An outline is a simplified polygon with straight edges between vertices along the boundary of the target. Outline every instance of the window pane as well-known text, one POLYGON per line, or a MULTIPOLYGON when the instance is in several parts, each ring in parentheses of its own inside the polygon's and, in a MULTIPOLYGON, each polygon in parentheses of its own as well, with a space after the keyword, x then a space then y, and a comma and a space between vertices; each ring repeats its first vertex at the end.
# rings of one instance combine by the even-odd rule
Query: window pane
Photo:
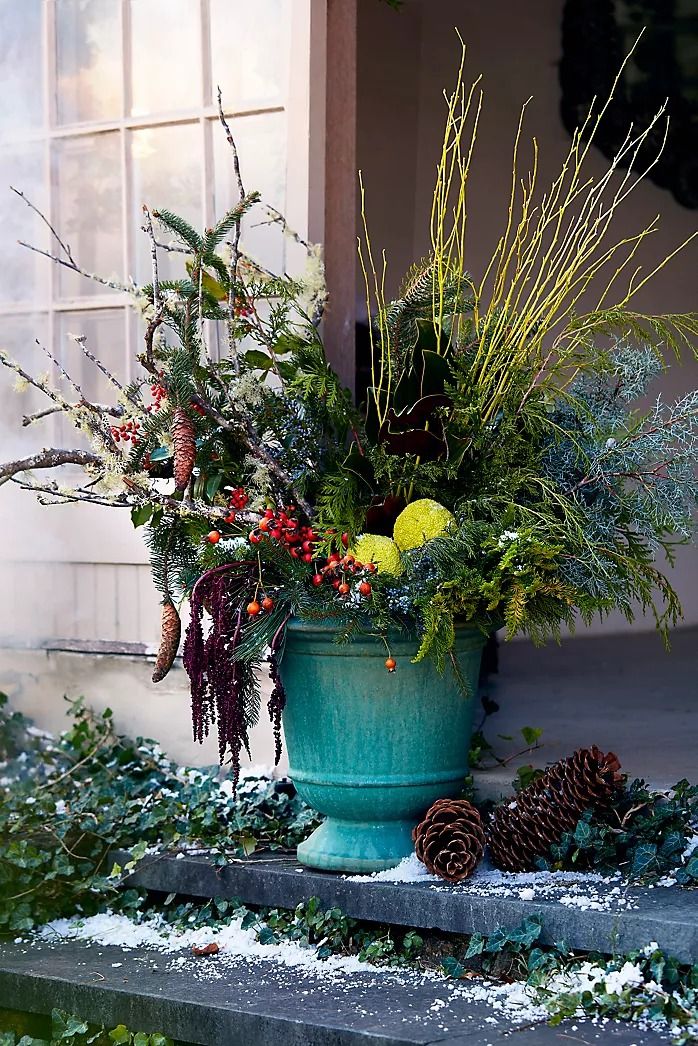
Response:
MULTIPOLYGON (((56 191, 56 224, 61 237, 68 243, 77 262, 85 270, 107 277, 115 275, 120 281, 123 277, 121 219, 122 193, 119 131, 102 134, 54 140, 53 175, 56 191)), ((85 297, 105 291, 101 285, 60 266, 58 276, 60 297, 85 297)))
POLYGON ((10 184, 24 193, 30 201, 46 213, 48 207, 44 177, 43 146, 38 142, 0 150, 0 252, 4 265, 3 277, 0 281, 0 302, 25 302, 32 308, 46 304, 51 261, 19 245, 17 241, 22 240, 44 250, 49 248, 48 229, 41 219, 9 188, 10 184))
POLYGON ((57 111, 59 124, 120 117, 122 110, 122 78, 120 0, 63 0, 55 6, 56 19, 57 111))
POLYGON ((217 85, 221 87, 224 105, 230 110, 238 111, 244 108, 256 108, 263 105, 284 104, 287 90, 291 0, 257 0, 253 3, 248 0, 211 0, 211 57, 214 98, 217 85))
MULTIPOLYGON (((175 212, 200 231, 203 225, 201 198, 201 130, 198 123, 137 130, 131 134, 131 146, 133 189, 132 196, 134 208, 133 225, 137 231, 142 224, 142 205, 146 204, 151 209, 163 208, 175 212)), ((150 282, 151 266, 149 244, 145 233, 137 232, 135 277, 137 282, 150 282)), ((160 251, 159 275, 163 279, 185 276, 184 256, 160 251)), ((158 239, 167 243, 172 237, 158 229, 158 239)))
POLYGON ((43 106, 42 15, 42 0, 5 0, 0 5, 0 99, 0 130, 5 133, 15 133, 41 126, 43 106))
MULTIPOLYGON (((242 177, 246 191, 259 190, 263 201, 284 212, 286 181, 286 121, 284 112, 237 118, 231 121, 231 128, 239 152, 242 177)), ((277 272, 283 271, 284 255, 284 237, 277 225, 259 225, 264 218, 262 210, 258 206, 243 220, 241 242, 243 250, 264 266, 277 272)), ((238 194, 232 164, 230 147, 220 127, 214 123, 212 129, 214 144, 214 199, 216 220, 237 202, 238 194)))
POLYGON ((199 108, 202 102, 200 49, 200 4, 191 0, 131 0, 132 52, 132 114, 137 115, 174 110, 199 108))
MULTIPOLYGON (((23 417, 51 406, 51 401, 38 390, 26 384, 7 368, 1 367, 0 372, 0 409, 3 421, 2 451, 4 460, 23 456, 50 444, 54 418, 50 416, 26 427, 21 426, 23 417)), ((36 343, 36 338, 47 346, 47 315, 5 315, 0 318, 0 343, 9 356, 18 361, 29 374, 45 374, 51 365, 46 356, 36 343)))
MULTIPOLYGON (((86 358, 71 335, 84 336, 91 352, 100 359, 115 377, 122 382, 126 379, 125 309, 96 309, 77 312, 63 312, 56 315, 56 329, 55 354, 71 377, 79 384, 86 398, 92 402, 116 403, 116 389, 93 363, 86 358)), ((87 438, 77 432, 67 419, 60 417, 58 421, 57 439, 62 440, 70 439, 74 442, 64 445, 87 446, 87 438)), ((62 378, 56 382, 67 399, 75 399, 75 393, 62 378)))

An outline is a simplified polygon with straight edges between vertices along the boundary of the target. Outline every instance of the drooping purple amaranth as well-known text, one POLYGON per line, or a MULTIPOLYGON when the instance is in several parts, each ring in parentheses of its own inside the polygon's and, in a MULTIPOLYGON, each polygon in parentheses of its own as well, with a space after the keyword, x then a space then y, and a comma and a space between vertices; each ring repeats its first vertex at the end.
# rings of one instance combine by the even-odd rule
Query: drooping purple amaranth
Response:
POLYGON ((275 745, 275 766, 279 763, 282 750, 281 731, 282 715, 286 702, 286 695, 280 674, 279 665, 286 625, 289 619, 290 613, 284 619, 274 635, 270 644, 269 670, 272 683, 272 688, 267 707, 273 730, 275 745))
POLYGON ((191 595, 191 615, 183 650, 183 662, 190 679, 194 738, 201 742, 209 733, 211 725, 217 724, 219 756, 221 764, 228 758, 232 765, 234 789, 239 778, 240 754, 243 746, 249 748, 245 705, 253 683, 250 665, 234 657, 242 635, 243 601, 253 579, 253 566, 249 563, 231 563, 209 570, 197 580, 191 595), (208 635, 204 635, 203 620, 204 609, 210 614, 211 622, 208 635))

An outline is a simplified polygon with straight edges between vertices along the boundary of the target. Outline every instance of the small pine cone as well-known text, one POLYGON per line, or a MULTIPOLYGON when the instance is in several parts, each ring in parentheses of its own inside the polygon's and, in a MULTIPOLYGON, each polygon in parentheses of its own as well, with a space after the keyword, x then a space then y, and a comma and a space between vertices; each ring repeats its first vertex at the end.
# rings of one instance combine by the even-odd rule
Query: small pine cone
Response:
POLYGON ((442 799, 436 801, 429 809, 424 819, 413 831, 416 855, 429 871, 451 882, 461 881, 471 874, 482 857, 485 845, 485 835, 479 812, 469 801, 454 799, 442 799))
POLYGON ((196 454, 195 428, 192 420, 182 407, 175 408, 171 429, 174 448, 174 477, 177 490, 184 491, 189 483, 195 462, 196 454))
POLYGON ((549 856, 551 846, 560 842, 564 833, 572 831, 586 809, 602 810, 609 807, 622 780, 619 761, 614 753, 605 754, 594 746, 590 749, 579 749, 570 757, 556 763, 511 801, 502 803, 493 813, 488 834, 488 846, 494 865, 502 870, 514 872, 536 870, 535 858, 549 856))
POLYGON ((178 650, 181 634, 181 621, 177 609, 169 599, 162 604, 161 625, 161 638, 152 679, 154 683, 160 682, 167 675, 173 664, 178 650))

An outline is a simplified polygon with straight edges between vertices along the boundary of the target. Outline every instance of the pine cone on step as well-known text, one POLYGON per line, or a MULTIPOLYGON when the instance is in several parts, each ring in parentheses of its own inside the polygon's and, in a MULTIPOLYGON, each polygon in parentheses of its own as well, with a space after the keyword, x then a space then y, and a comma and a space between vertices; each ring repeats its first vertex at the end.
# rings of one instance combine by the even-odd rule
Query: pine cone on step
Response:
POLYGON ((167 675, 173 664, 178 650, 181 634, 181 621, 177 610, 171 600, 167 600, 162 604, 161 625, 161 638, 152 679, 154 683, 160 682, 167 675))
POLYGON ((451 882, 457 882, 466 878, 471 874, 483 855, 485 843, 485 834, 479 812, 469 801, 455 799, 442 799, 436 801, 429 809, 424 819, 413 831, 416 855, 429 871, 451 882))
POLYGON ((177 490, 184 491, 189 483, 195 462, 196 454, 195 427, 192 420, 183 408, 179 407, 175 409, 171 428, 171 432, 174 448, 174 477, 177 490))
POLYGON ((609 807, 622 780, 619 760, 613 752, 605 754, 594 746, 590 749, 579 749, 570 757, 556 763, 512 800, 503 802, 493 813, 488 834, 488 845, 493 864, 502 870, 514 872, 535 870, 535 858, 548 856, 552 845, 560 842, 564 833, 572 831, 586 809, 602 810, 609 807))

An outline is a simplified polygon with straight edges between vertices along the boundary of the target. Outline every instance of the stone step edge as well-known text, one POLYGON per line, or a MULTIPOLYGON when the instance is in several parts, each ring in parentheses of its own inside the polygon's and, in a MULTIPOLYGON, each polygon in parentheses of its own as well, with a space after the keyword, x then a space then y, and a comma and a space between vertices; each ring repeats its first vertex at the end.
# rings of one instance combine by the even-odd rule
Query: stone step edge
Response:
MULTIPOLYGON (((153 891, 205 898, 221 897, 256 906, 291 909, 312 897, 318 897, 323 907, 339 907, 346 916, 366 921, 459 934, 492 933, 496 928, 513 926, 535 913, 541 916, 543 924, 542 944, 562 941, 575 950, 623 955, 653 942, 682 962, 698 962, 698 905, 693 904, 688 892, 678 888, 632 889, 640 908, 615 912, 577 909, 549 899, 524 900, 518 897, 482 896, 439 887, 427 882, 358 882, 333 874, 301 868, 292 857, 248 858, 219 867, 202 855, 153 855, 142 858, 126 884, 153 891)), ((130 858, 126 851, 115 851, 112 858, 123 867, 130 858)))
MULTIPOLYGON (((357 1021, 354 1009, 348 1015, 346 991, 335 1005, 331 987, 313 1012, 303 1016, 304 1000, 294 995, 294 985, 267 985, 264 1005, 245 1006, 250 983, 244 984, 244 972, 237 986, 233 976, 210 984, 210 999, 206 1000, 206 982, 195 982, 187 972, 156 971, 136 968, 133 953, 113 946, 101 946, 69 941, 27 954, 13 945, 0 945, 0 999, 17 1011, 48 1015, 54 1007, 77 1015, 90 1022, 110 1028, 123 1023, 130 1031, 160 1032, 175 1040, 206 1046, 341 1046, 505 1046, 513 1032, 521 1046, 565 1046, 573 1030, 576 1041, 613 1043, 617 1046, 660 1046, 668 1040, 654 1032, 639 1032, 636 1027, 610 1019, 601 1027, 581 1019, 567 1020, 555 1028, 545 1023, 488 1025, 482 1002, 469 1004, 481 1012, 471 1027, 466 1024, 461 1032, 411 1028, 395 1032, 395 1014, 388 1014, 386 1031, 377 1026, 377 1017, 357 1021), (290 1008, 288 995, 283 1006, 285 992, 295 998, 290 1008)), ((363 999, 360 987, 356 993, 356 1003, 360 1008, 363 999)))

